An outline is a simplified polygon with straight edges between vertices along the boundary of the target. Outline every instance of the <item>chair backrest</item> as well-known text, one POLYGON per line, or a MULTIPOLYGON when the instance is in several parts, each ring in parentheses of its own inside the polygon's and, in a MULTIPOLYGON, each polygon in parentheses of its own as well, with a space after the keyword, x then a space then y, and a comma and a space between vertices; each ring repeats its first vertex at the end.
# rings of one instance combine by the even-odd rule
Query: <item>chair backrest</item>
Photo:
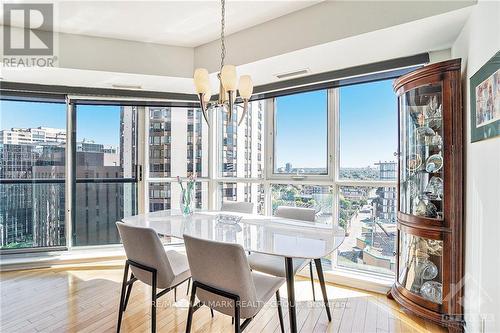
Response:
MULTIPOLYGON (((140 264, 153 268, 157 270, 157 284, 158 288, 165 288, 169 287, 175 276, 163 246, 156 232, 151 228, 128 225, 122 222, 116 222, 117 227, 128 259, 140 264)), ((152 284, 152 275, 150 272, 131 266, 134 276, 143 282, 150 285, 152 284)))
MULTIPOLYGON (((184 235, 185 247, 193 280, 204 284, 216 289, 225 291, 239 296, 242 304, 256 304, 257 300, 256 291, 246 254, 242 246, 238 244, 225 243, 196 238, 192 237, 188 235, 184 235)), ((200 301, 218 311, 228 315, 234 315, 234 303, 228 299, 200 289, 195 291, 200 301)), ((252 317, 258 310, 250 306, 246 306, 241 309, 241 317, 244 318, 252 317)))
POLYGON ((311 208, 292 207, 284 206, 277 207, 275 212, 275 216, 285 218, 305 221, 310 222, 314 222, 316 213, 315 209, 311 208))
POLYGON ((245 213, 252 214, 253 212, 254 204, 250 202, 248 202, 224 201, 221 206, 221 211, 237 212, 241 213, 245 213))

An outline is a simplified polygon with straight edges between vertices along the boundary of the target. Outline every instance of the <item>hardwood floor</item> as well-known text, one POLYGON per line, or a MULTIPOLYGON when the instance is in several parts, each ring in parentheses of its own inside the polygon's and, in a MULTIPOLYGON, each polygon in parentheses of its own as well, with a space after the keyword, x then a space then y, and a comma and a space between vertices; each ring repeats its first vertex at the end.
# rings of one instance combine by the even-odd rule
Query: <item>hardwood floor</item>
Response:
MULTIPOLYGON (((0 306, 1 332, 110 332, 116 331, 117 312, 123 268, 120 262, 107 262, 92 265, 60 266, 54 268, 6 272, 0 274, 1 305, 0 306)), ((300 332, 445 332, 442 328, 411 315, 405 314, 396 303, 381 295, 329 284, 327 289, 331 302, 333 320, 329 323, 321 301, 313 302, 311 289, 309 280, 299 278, 296 282, 296 297, 298 302, 297 321, 300 332)), ((157 316, 157 332, 184 332, 187 310, 183 305, 187 304, 186 284, 177 289, 178 302, 174 303, 173 291, 160 298, 157 316)), ((150 317, 149 310, 150 288, 139 282, 134 285, 129 304, 122 325, 122 332, 150 332, 150 317)), ((209 308, 203 307, 194 314, 192 332, 232 332, 231 318, 218 313, 211 319, 209 308)), ((250 324, 244 332, 279 332, 279 324, 276 307, 270 301, 250 324)), ((284 308, 285 322, 288 330, 288 311, 284 308)), ((286 295, 286 286, 280 290, 283 300, 286 295)), ((316 294, 320 295, 319 284, 316 284, 316 294)))

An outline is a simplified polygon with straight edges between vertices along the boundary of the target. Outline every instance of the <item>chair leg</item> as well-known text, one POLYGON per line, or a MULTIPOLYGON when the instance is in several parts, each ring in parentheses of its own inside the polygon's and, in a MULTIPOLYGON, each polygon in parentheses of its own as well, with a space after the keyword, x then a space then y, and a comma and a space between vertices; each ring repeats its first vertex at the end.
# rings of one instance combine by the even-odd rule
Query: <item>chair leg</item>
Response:
POLYGON ((119 313, 117 325, 117 333, 119 333, 120 332, 122 317, 124 309, 124 301, 126 286, 128 274, 129 267, 129 263, 127 262, 126 261, 124 272, 122 285, 120 298, 119 313))
POLYGON ((235 315, 234 319, 235 323, 235 327, 234 332, 237 333, 241 333, 240 322, 240 308, 235 303, 235 315))
POLYGON ((177 289, 178 288, 174 287, 174 302, 177 302, 177 289))
POLYGON ((191 280, 191 278, 188 279, 187 291, 186 292, 186 297, 189 293, 189 291, 191 280))
POLYGON ((157 293, 156 295, 157 287, 157 278, 156 271, 152 273, 152 297, 151 318, 151 332, 154 333, 156 332, 156 311, 157 293))
POLYGON ((196 290, 196 286, 194 282, 191 290, 191 294, 189 306, 188 315, 186 326, 186 333, 190 333, 192 321, 192 319, 194 311, 194 305, 196 290))
POLYGON ((312 261, 309 262, 310 275, 312 290, 313 297, 313 301, 315 301, 315 296, 314 279, 312 264, 312 261))
POLYGON ((278 310, 279 321, 280 323, 281 333, 284 333, 284 327, 283 314, 281 304, 281 300, 279 292, 279 290, 277 290, 276 293, 276 298, 278 310))
MULTIPOLYGON (((129 300, 131 292, 133 285, 134 282, 132 282, 128 287, 126 294, 123 310, 124 311, 126 310, 129 300)), ((134 277, 133 273, 132 275, 131 273, 131 279, 135 278, 134 277)))
POLYGON ((232 317, 232 326, 234 323, 234 317, 232 317))
POLYGON ((211 314, 212 319, 214 316, 214 312, 212 308, 210 308, 211 314))

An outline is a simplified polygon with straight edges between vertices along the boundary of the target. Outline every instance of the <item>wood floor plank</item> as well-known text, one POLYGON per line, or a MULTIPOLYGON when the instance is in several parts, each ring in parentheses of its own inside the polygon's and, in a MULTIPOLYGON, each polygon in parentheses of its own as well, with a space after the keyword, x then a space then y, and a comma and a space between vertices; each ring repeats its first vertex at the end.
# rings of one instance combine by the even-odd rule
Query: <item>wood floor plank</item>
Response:
MULTIPOLYGON (((123 267, 122 263, 116 261, 89 264, 67 265, 62 267, 4 272, 0 272, 0 332, 114 332, 116 327, 123 267)), ((299 330, 304 333, 319 332, 344 332, 361 333, 378 332, 382 333, 397 332, 411 333, 416 332, 445 332, 442 328, 404 312, 398 304, 381 295, 328 284, 327 291, 330 301, 332 321, 328 321, 322 300, 312 301, 312 293, 309 280, 297 277, 295 290, 297 301, 297 322, 299 330)), ((149 332, 151 327, 151 288, 137 281, 133 288, 128 306, 122 321, 122 332, 149 332)), ((187 318, 187 307, 186 284, 178 287, 178 302, 174 302, 172 291, 159 299, 157 310, 157 332, 184 332, 187 318)), ((208 307, 202 307, 194 315, 192 332, 214 332, 226 333, 234 330, 230 317, 217 312, 212 319, 208 307)), ((280 332, 276 303, 274 297, 262 309, 244 332, 280 332)), ((286 285, 279 289, 282 297, 285 331, 289 331, 289 324, 286 285)), ((316 290, 321 290, 317 284, 316 290)))

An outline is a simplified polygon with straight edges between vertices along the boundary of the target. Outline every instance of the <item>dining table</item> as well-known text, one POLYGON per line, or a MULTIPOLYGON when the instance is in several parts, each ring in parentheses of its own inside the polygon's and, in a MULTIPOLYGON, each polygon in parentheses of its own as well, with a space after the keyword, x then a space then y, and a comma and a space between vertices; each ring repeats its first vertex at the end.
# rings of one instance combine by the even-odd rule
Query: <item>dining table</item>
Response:
POLYGON ((314 261, 318 278, 321 288, 326 313, 329 321, 331 321, 331 316, 322 265, 322 258, 327 257, 341 245, 345 237, 345 231, 336 225, 304 221, 278 217, 243 213, 200 210, 186 216, 175 210, 162 210, 123 218, 122 223, 151 228, 161 235, 182 239, 184 235, 215 241, 240 244, 247 251, 251 253, 259 253, 278 256, 283 258, 286 275, 290 329, 293 333, 297 332, 297 323, 294 281, 293 259, 306 259, 314 261))

